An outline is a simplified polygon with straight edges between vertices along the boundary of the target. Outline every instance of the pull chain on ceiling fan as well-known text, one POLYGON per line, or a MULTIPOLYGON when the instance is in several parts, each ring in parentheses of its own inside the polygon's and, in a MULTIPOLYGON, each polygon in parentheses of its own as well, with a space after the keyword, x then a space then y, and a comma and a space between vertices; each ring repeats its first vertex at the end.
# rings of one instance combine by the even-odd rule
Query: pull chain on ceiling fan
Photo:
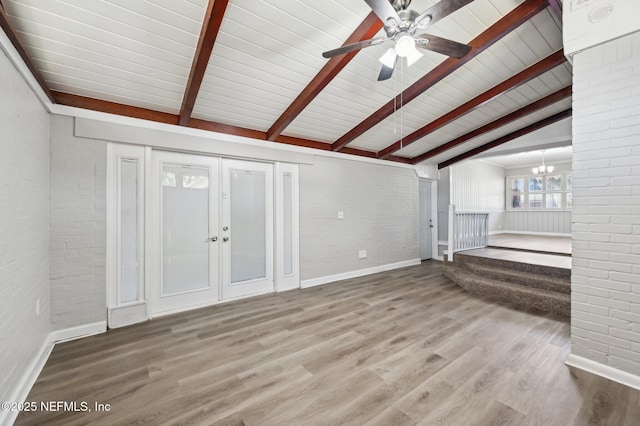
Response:
POLYGON ((364 0, 384 24, 386 37, 379 37, 343 46, 323 53, 323 57, 328 58, 391 41, 395 41, 394 47, 388 49, 379 60, 383 64, 377 81, 387 80, 391 77, 399 60, 405 58, 409 67, 423 56, 417 48, 434 51, 455 58, 462 58, 471 50, 470 46, 447 39, 427 34, 416 34, 420 30, 424 30, 436 22, 475 0, 443 0, 421 14, 413 10, 407 10, 412 0, 364 0))

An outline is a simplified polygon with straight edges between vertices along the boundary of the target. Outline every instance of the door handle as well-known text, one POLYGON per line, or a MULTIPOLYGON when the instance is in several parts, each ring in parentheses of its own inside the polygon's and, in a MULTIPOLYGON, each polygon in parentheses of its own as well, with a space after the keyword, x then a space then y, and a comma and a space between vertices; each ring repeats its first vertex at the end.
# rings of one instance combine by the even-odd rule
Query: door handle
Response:
POLYGON ((229 237, 223 237, 223 242, 227 242, 229 239, 229 237))
POLYGON ((206 242, 216 242, 218 239, 218 237, 216 236, 209 238, 204 241, 206 242))

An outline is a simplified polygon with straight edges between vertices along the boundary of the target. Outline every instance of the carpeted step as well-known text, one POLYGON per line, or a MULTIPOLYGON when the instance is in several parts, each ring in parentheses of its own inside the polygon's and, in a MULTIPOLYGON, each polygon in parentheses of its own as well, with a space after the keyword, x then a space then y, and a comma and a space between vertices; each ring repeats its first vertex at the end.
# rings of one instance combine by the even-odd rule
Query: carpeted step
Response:
POLYGON ((499 281, 481 276, 476 273, 465 270, 457 266, 451 265, 445 269, 444 275, 449 278, 468 291, 478 295, 485 296, 494 300, 512 303, 527 307, 531 307, 565 316, 570 316, 571 306, 571 298, 569 294, 550 291, 543 289, 524 286, 516 284, 499 281))
POLYGON ((499 268, 510 269, 516 269, 519 271, 544 276, 561 279, 571 280, 571 270, 567 268, 521 262, 510 260, 492 258, 472 255, 461 252, 454 255, 454 263, 460 265, 477 265, 486 266, 491 265, 499 268))
POLYGON ((464 264, 464 269, 477 275, 503 282, 509 282, 525 286, 543 289, 567 294, 571 294, 571 278, 563 275, 558 276, 554 276, 526 271, 521 268, 519 264, 512 262, 507 266, 490 262, 479 263, 473 262, 468 262, 464 264))

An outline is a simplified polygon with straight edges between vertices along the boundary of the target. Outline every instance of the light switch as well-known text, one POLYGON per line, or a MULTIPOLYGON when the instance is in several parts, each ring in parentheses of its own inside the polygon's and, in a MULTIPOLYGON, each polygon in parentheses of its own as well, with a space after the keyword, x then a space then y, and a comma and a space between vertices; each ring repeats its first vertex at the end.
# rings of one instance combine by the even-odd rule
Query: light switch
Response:
POLYGON ((337 216, 338 219, 344 219, 344 212, 342 211, 338 211, 337 216))

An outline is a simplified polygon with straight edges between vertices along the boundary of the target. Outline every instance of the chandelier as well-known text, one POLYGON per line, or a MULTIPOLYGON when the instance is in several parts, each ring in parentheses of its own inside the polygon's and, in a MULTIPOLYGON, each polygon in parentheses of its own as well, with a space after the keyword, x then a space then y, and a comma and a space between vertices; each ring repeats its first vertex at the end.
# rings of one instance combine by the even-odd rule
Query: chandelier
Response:
POLYGON ((532 171, 534 175, 540 175, 544 176, 553 172, 554 168, 554 166, 546 166, 544 157, 545 151, 542 151, 542 165, 538 167, 534 167, 533 166, 532 171))

